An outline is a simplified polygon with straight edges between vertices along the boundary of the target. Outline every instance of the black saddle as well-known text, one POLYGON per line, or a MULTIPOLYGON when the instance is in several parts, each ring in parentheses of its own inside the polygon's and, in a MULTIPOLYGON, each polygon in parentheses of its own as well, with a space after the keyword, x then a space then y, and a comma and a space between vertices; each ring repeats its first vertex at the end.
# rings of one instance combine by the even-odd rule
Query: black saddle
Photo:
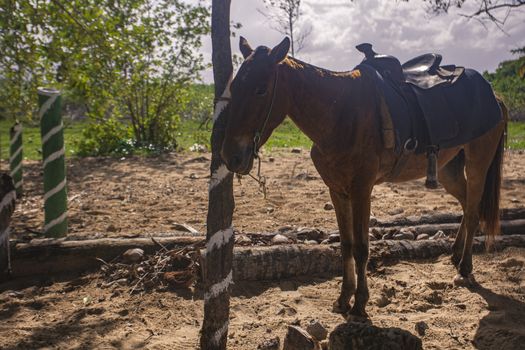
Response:
POLYGON ((431 53, 418 56, 408 61, 403 64, 394 56, 378 54, 373 49, 371 44, 367 43, 363 43, 355 47, 360 51, 365 54, 365 58, 362 63, 368 64, 373 67, 384 77, 396 82, 406 82, 422 89, 428 89, 440 85, 449 85, 455 83, 460 76, 464 73, 465 68, 452 65, 440 66, 442 59, 442 55, 431 53))

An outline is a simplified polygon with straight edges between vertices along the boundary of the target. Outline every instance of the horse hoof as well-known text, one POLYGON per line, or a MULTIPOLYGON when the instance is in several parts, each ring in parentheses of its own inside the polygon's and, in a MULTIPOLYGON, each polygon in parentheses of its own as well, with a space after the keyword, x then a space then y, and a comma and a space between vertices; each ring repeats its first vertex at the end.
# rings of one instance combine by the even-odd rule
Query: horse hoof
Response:
POLYGON ((350 310, 350 305, 348 304, 345 305, 347 306, 342 307, 339 302, 340 301, 336 301, 333 305, 332 311, 339 314, 346 315, 350 310))
POLYGON ((474 277, 472 274, 469 274, 468 277, 465 277, 460 274, 457 274, 454 278, 453 282, 455 286, 460 287, 471 287, 473 286, 475 282, 474 277))

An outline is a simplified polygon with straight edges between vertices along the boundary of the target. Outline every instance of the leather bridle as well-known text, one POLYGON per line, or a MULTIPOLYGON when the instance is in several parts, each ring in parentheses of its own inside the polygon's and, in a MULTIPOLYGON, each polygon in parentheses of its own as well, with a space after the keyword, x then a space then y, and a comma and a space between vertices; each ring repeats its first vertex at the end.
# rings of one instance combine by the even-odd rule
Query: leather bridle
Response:
POLYGON ((259 154, 260 144, 261 138, 266 127, 272 112, 276 94, 276 87, 278 79, 279 70, 277 66, 275 77, 273 84, 273 88, 271 101, 269 109, 261 128, 257 131, 255 133, 253 141, 254 146, 253 149, 253 155, 255 159, 259 159, 259 154))

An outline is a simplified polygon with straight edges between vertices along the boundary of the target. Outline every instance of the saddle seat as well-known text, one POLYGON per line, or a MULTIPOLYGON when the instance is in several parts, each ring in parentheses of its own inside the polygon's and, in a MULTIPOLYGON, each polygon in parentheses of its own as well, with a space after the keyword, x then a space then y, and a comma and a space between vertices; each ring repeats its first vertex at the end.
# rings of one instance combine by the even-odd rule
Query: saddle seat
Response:
POLYGON ((367 43, 363 43, 355 47, 360 51, 365 54, 365 60, 362 62, 372 66, 384 77, 400 83, 405 82, 413 85, 422 89, 428 89, 440 85, 449 85, 454 83, 464 72, 464 68, 453 65, 440 66, 442 59, 441 55, 432 53, 424 54, 416 57, 402 64, 396 57, 388 55, 382 55, 374 52, 371 44, 367 43))

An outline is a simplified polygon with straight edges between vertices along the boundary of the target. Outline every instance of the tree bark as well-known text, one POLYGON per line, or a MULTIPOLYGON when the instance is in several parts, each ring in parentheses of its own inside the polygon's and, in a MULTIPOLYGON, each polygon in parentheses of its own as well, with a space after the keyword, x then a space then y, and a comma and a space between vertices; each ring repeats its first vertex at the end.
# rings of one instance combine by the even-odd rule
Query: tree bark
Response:
MULTIPOLYGON (((234 206, 233 189, 233 174, 229 173, 217 184, 212 189, 210 185, 207 221, 207 247, 205 257, 203 261, 203 281, 205 289, 204 316, 201 332, 200 345, 202 349, 226 349, 229 315, 230 291, 229 280, 232 270, 233 251, 234 239, 233 234, 225 241, 227 236, 222 237, 218 246, 208 244, 214 235, 221 235, 231 229, 234 206)), ((212 0, 212 58, 215 88, 215 102, 221 96, 233 71, 230 40, 230 0, 212 0)), ((219 169, 225 167, 220 153, 226 125, 227 109, 218 116, 214 124, 211 139, 212 156, 210 168, 211 178, 219 174, 219 169)))

